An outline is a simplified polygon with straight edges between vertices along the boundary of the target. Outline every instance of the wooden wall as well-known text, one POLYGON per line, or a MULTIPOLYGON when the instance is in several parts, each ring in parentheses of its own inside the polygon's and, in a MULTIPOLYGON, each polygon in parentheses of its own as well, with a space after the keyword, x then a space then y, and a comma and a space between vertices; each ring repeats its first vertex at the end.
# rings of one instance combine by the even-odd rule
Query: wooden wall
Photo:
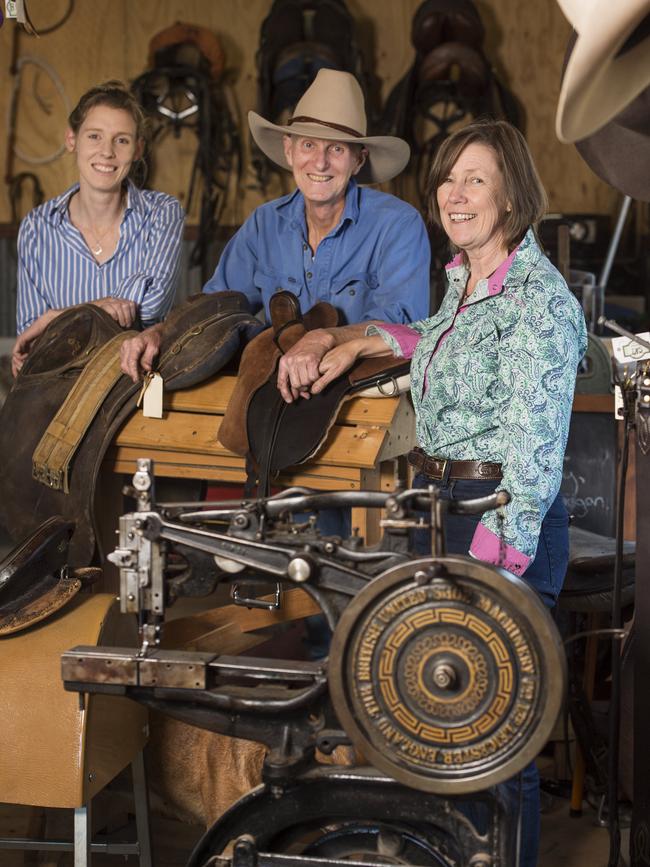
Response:
MULTIPOLYGON (((111 77, 131 79, 145 70, 149 38, 176 19, 211 27, 220 37, 226 52, 229 82, 237 105, 243 138, 247 145, 246 112, 255 106, 255 55, 261 23, 271 4, 269 0, 75 0, 72 15, 62 27, 38 39, 20 33, 18 55, 22 59, 33 57, 50 65, 59 77, 71 105, 87 87, 111 77)), ((476 0, 487 29, 486 50, 494 66, 524 107, 527 119, 527 136, 547 188, 552 211, 615 213, 621 196, 597 179, 572 146, 560 144, 554 134, 554 121, 563 56, 570 30, 555 0, 476 0)), ((421 0, 348 0, 348 6, 359 23, 360 40, 367 56, 373 59, 383 99, 410 66, 413 56, 409 35, 411 19, 421 0)), ((61 97, 44 71, 26 63, 17 100, 17 147, 36 157, 53 153, 62 141, 66 114, 61 97)), ((189 133, 178 140, 170 139, 159 154, 155 186, 185 199, 194 139, 189 133)), ((16 157, 13 171, 36 171, 48 199, 75 181, 74 159, 66 153, 43 165, 29 165, 16 157)), ((224 224, 237 225, 262 199, 247 164, 241 185, 230 190, 224 224)), ((14 80, 10 74, 13 39, 18 25, 7 20, 0 30, 0 118, 6 118, 14 80)), ((29 8, 35 27, 44 29, 62 16, 69 0, 30 0, 29 8)), ((6 185, 0 185, 0 223, 11 219, 6 185)), ((0 162, 5 166, 7 143, 5 134, 0 140, 0 162)), ((21 208, 23 214, 30 202, 26 200, 21 208)), ((270 193, 281 193, 279 186, 270 193)))

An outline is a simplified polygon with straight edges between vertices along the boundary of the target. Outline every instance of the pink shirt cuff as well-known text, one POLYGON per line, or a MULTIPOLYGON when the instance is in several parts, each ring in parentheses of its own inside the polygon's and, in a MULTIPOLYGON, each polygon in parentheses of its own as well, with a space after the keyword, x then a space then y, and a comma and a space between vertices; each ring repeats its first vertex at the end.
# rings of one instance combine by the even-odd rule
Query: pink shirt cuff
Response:
POLYGON ((400 354, 406 359, 411 359, 416 345, 421 338, 421 334, 410 327, 406 325, 396 324, 382 324, 379 329, 385 332, 391 336, 400 348, 400 354))
POLYGON ((505 544, 502 551, 501 539, 483 525, 479 523, 475 531, 470 548, 470 554, 476 558, 494 565, 500 566, 516 575, 521 577, 531 562, 531 558, 525 555, 512 546, 505 544))

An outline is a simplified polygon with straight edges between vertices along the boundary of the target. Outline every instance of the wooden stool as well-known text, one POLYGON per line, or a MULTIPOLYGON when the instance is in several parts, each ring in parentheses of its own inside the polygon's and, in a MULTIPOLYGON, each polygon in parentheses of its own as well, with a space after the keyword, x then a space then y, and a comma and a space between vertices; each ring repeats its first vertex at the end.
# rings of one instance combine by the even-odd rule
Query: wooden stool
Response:
MULTIPOLYGON (((570 613, 583 613, 587 615, 587 632, 598 628, 604 616, 611 610, 613 589, 616 539, 571 526, 570 531, 570 558, 564 585, 558 600, 558 607, 570 613)), ((582 681, 585 699, 589 703, 593 698, 596 672, 598 635, 590 635, 586 638, 584 667, 582 681)), ((575 766, 573 772, 570 812, 572 816, 581 816, 585 775, 585 759, 578 739, 575 766)), ((623 576, 621 602, 623 607, 632 603, 634 599, 634 588, 635 542, 624 542, 623 555, 623 576)))
POLYGON ((24 631, 0 639, 0 728, 5 746, 0 752, 0 801, 13 804, 74 809, 74 841, 65 841, 0 838, 0 848, 59 851, 74 851, 74 867, 85 867, 90 864, 91 853, 139 854, 141 867, 151 867, 147 793, 142 752, 147 736, 147 716, 144 708, 126 698, 104 695, 86 695, 64 691, 60 673, 60 654, 78 644, 135 646, 137 639, 135 620, 121 615, 114 596, 107 594, 80 594, 64 608, 46 620, 24 631), (136 810, 137 843, 92 843, 90 824, 92 798, 130 763, 132 767, 136 810))

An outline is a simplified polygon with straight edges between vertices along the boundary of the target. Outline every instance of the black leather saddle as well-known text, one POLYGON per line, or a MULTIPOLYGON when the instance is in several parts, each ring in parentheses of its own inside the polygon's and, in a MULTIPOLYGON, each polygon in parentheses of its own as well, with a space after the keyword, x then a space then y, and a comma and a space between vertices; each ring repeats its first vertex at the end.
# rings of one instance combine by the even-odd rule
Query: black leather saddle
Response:
POLYGON ((302 317, 297 297, 283 290, 273 296, 270 303, 272 327, 250 343, 242 357, 237 386, 231 398, 218 438, 227 448, 249 458, 249 488, 257 487, 258 495, 268 495, 271 478, 285 468, 305 462, 315 455, 324 442, 344 401, 366 387, 386 382, 409 371, 410 363, 401 358, 368 359, 357 363, 348 373, 329 384, 323 391, 307 400, 299 399, 290 404, 285 403, 276 385, 277 365, 281 356, 300 340, 308 330, 338 325, 338 316, 335 308, 326 302, 320 302, 302 317))

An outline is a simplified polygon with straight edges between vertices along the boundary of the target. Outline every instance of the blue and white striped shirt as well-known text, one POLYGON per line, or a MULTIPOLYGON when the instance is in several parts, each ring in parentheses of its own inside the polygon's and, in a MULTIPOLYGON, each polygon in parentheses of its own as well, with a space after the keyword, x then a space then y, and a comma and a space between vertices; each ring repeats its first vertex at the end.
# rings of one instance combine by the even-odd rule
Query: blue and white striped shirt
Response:
POLYGON ((21 222, 18 238, 18 271, 17 334, 21 332, 48 309, 60 309, 110 296, 133 300, 137 304, 142 324, 146 326, 163 319, 172 306, 179 269, 181 239, 185 215, 177 199, 164 193, 139 189, 128 181, 126 206, 120 229, 120 236, 114 255, 103 264, 98 264, 90 252, 80 232, 71 222, 68 207, 70 198, 79 188, 78 183, 59 196, 32 210, 21 222))

